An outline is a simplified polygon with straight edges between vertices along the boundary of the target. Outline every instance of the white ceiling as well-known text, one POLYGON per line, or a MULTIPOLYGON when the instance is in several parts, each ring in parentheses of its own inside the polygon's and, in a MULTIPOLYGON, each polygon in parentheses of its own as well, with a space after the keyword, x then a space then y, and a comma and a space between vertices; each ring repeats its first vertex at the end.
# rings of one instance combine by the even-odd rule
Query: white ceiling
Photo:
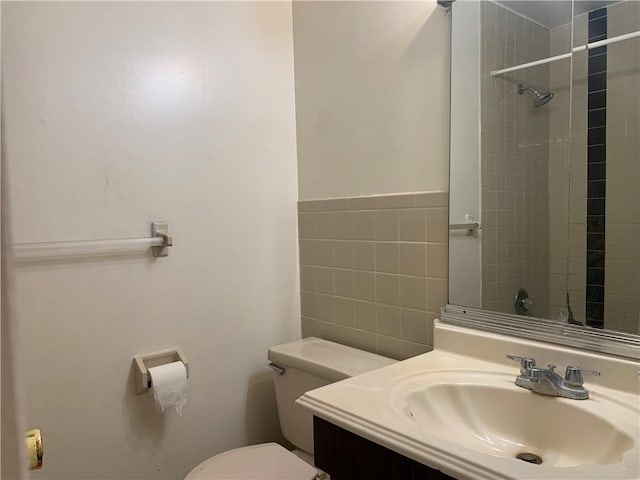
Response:
POLYGON ((496 3, 500 4, 522 15, 538 22, 550 28, 570 22, 572 17, 572 10, 574 10, 574 15, 579 15, 604 6, 616 3, 621 0, 576 0, 573 2, 570 0, 496 0, 496 3))

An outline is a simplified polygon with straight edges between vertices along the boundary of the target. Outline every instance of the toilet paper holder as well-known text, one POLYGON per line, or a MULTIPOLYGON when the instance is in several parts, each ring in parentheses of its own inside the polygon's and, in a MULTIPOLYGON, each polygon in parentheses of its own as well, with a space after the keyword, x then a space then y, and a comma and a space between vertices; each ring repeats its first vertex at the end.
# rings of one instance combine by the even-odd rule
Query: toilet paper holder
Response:
POLYGON ((151 377, 148 371, 149 368, 158 366, 178 361, 183 362, 188 379, 189 375, 189 365, 185 355, 179 347, 172 348, 147 354, 134 355, 133 359, 135 374, 135 386, 137 395, 143 394, 151 388, 151 377))

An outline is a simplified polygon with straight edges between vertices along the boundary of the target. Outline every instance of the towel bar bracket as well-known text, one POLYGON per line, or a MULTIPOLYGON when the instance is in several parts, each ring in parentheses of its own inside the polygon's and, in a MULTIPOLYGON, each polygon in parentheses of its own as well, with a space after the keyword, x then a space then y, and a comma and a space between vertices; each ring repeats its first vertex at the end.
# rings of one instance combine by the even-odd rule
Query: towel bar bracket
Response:
POLYGON ((173 239, 169 234, 168 223, 166 222, 155 221, 151 223, 151 233, 152 237, 157 237, 162 238, 164 244, 157 246, 152 246, 152 252, 154 257, 164 257, 168 256, 169 252, 168 247, 173 246, 173 239))

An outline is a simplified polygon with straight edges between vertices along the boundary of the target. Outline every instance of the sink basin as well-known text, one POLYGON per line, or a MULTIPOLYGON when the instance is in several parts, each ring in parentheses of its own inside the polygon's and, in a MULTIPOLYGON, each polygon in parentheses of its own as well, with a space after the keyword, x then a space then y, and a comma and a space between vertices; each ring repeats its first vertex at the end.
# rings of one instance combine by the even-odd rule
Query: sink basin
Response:
POLYGON ((552 467, 571 467, 581 465, 606 465, 620 462, 624 454, 637 445, 640 416, 637 405, 628 405, 606 396, 605 389, 592 391, 589 400, 573 400, 537 394, 514 385, 514 376, 499 372, 446 370, 424 373, 399 379, 392 388, 389 396, 393 410, 405 420, 426 433, 452 442, 477 452, 512 459, 521 454, 534 454, 528 460, 535 458, 552 467))

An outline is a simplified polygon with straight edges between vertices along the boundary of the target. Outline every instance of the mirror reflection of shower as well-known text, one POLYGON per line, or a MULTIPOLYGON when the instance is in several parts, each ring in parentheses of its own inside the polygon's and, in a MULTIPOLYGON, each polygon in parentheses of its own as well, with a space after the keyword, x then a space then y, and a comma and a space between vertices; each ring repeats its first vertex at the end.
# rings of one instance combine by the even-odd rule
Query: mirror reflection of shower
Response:
POLYGON ((518 87, 518 94, 523 95, 527 90, 534 94, 535 97, 533 103, 534 108, 540 107, 546 104, 553 99, 555 93, 551 92, 540 92, 532 87, 519 84, 518 87))

